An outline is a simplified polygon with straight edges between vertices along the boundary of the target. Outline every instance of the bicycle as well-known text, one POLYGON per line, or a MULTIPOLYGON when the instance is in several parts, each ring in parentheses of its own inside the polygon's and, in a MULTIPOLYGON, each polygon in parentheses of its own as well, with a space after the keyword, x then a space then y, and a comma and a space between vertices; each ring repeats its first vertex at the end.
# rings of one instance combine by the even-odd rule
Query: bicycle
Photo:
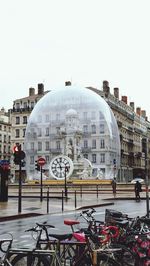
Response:
POLYGON ((57 260, 57 265, 62 266, 56 253, 55 250, 43 250, 35 248, 30 249, 28 248, 12 248, 13 238, 12 234, 10 238, 4 238, 0 239, 0 253, 1 251, 2 255, 0 258, 0 266, 55 266, 57 260))

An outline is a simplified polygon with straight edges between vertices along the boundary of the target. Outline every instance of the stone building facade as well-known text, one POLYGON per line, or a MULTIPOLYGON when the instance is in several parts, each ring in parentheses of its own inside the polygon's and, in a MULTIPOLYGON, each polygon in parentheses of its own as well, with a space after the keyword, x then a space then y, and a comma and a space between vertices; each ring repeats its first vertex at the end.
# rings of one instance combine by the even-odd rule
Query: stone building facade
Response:
POLYGON ((9 114, 6 112, 4 108, 3 107, 0 111, 0 160, 9 160, 10 162, 11 156, 11 122, 10 124, 9 114))
MULTIPOLYGON (((117 122, 120 135, 121 147, 121 158, 120 167, 118 175, 118 180, 121 181, 126 182, 130 181, 133 177, 138 176, 144 177, 145 169, 145 155, 149 164, 150 144, 150 123, 146 116, 146 112, 139 107, 135 108, 134 102, 128 103, 128 98, 125 96, 119 97, 119 88, 114 88, 113 94, 110 92, 109 81, 103 81, 102 89, 92 88, 94 87, 88 87, 88 89, 92 90, 99 94, 102 98, 103 97, 110 107, 114 114, 117 122), (145 142, 146 140, 146 147, 147 149, 145 154, 145 142)), ((30 114, 38 100, 47 92, 44 92, 44 84, 38 84, 38 91, 36 94, 34 88, 29 88, 29 94, 27 97, 15 100, 13 106, 13 107, 10 111, 11 133, 11 148, 17 143, 21 144, 23 150, 24 144, 24 139, 26 127, 28 120, 30 114)), ((70 82, 66 82, 66 85, 70 85, 70 82)))

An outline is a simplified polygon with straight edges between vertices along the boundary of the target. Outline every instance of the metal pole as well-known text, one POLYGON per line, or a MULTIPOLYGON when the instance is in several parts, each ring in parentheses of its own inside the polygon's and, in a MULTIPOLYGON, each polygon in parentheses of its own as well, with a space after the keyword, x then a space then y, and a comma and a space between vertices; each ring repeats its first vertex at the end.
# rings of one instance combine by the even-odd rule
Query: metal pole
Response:
POLYGON ((47 196, 47 215, 49 212, 49 187, 48 185, 47 196))
POLYGON ((64 210, 64 202, 63 193, 63 189, 62 191, 62 213, 64 210))
POLYGON ((76 193, 76 189, 75 191, 75 209, 77 206, 77 200, 76 193))
POLYGON ((42 166, 40 166, 41 176, 41 178, 40 182, 41 180, 40 184, 41 182, 40 186, 41 184, 40 193, 40 200, 42 203, 43 199, 43 184, 42 171, 42 166))
POLYGON ((148 165, 147 160, 148 162, 147 155, 146 153, 145 156, 146 154, 145 158, 146 156, 145 161, 145 168, 146 180, 145 178, 146 186, 146 204, 147 216, 149 219, 149 191, 148 184, 149 186, 148 177, 148 165))
POLYGON ((80 185, 80 196, 82 199, 82 185, 80 185))
POLYGON ((21 164, 21 160, 20 158, 19 167, 19 183, 18 198, 18 213, 21 213, 22 209, 22 182, 21 177, 22 173, 21 164))
POLYGON ((99 193, 98 188, 98 184, 97 187, 97 199, 98 197, 98 191, 99 193))
POLYGON ((148 149, 147 144, 147 140, 149 139, 145 138, 142 140, 144 141, 145 149, 145 180, 146 194, 146 209, 148 219, 149 217, 149 191, 148 184, 149 186, 148 175, 148 164, 147 151, 147 147, 148 149))
POLYGON ((68 193, 67 192, 67 180, 66 176, 67 168, 65 166, 65 196, 66 198, 68 193))

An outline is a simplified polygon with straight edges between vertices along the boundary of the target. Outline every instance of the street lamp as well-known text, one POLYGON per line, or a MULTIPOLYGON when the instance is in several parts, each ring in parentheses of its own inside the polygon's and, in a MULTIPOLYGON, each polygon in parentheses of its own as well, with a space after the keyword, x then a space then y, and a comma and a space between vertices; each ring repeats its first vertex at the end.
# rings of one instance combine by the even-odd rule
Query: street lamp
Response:
POLYGON ((148 165, 147 150, 147 138, 143 138, 142 141, 142 150, 145 154, 145 179, 146 195, 146 204, 147 216, 149 219, 149 189, 148 185, 149 187, 148 174, 148 165))
POLYGON ((65 167, 65 196, 66 198, 68 193, 67 190, 67 176, 66 176, 68 171, 68 167, 66 165, 65 167))

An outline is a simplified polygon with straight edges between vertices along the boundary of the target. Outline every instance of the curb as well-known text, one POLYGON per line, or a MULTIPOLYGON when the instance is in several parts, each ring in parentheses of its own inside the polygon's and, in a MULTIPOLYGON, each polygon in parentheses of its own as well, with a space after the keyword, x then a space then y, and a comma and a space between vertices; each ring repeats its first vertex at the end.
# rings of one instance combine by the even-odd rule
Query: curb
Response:
POLYGON ((81 207, 75 209, 78 210, 85 209, 97 207, 102 207, 112 205, 114 205, 114 203, 104 203, 100 204, 90 205, 85 205, 81 207))
POLYGON ((2 222, 14 220, 19 219, 30 218, 43 215, 44 214, 36 213, 26 213, 24 214, 19 214, 15 215, 7 216, 0 217, 0 222, 2 222))

